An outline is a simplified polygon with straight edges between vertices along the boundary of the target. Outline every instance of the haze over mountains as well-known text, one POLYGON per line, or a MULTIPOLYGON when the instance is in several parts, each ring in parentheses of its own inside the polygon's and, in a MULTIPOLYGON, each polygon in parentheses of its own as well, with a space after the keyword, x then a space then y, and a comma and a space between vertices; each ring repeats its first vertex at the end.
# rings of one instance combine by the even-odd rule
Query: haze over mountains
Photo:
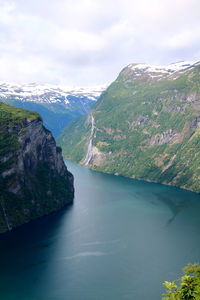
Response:
POLYGON ((43 85, 34 83, 26 85, 22 85, 14 83, 8 83, 0 82, 0 101, 14 106, 23 108, 38 112, 42 117, 44 121, 44 125, 51 131, 56 138, 59 135, 64 127, 72 120, 77 117, 87 113, 89 111, 90 107, 99 97, 102 91, 106 89, 106 86, 82 87, 73 87, 50 85, 43 85))
POLYGON ((173 185, 199 192, 200 164, 200 150, 199 146, 200 138, 200 62, 179 62, 165 66, 154 66, 146 64, 130 64, 122 70, 117 79, 107 89, 93 107, 89 114, 71 122, 65 129, 58 140, 63 149, 63 153, 66 158, 101 171, 130 177, 173 185))

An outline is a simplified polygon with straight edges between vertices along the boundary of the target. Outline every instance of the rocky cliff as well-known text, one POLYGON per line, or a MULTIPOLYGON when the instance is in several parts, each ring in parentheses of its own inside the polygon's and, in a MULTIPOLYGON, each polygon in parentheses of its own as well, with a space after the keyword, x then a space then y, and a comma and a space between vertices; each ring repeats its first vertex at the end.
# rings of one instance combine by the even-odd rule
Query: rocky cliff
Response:
POLYGON ((129 177, 172 185, 195 191, 200 193, 200 73, 200 62, 193 63, 180 62, 166 66, 153 66, 145 64, 130 64, 122 70, 118 77, 107 89, 93 107, 89 115, 75 120, 66 127, 58 140, 63 149, 63 155, 69 159, 97 170, 114 174, 119 174, 129 177))
POLYGON ((0 102, 0 197, 0 233, 7 231, 31 220, 59 209, 65 205, 73 201, 74 188, 73 187, 73 175, 67 170, 62 157, 61 149, 57 147, 54 139, 50 131, 45 128, 39 115, 35 113, 21 109, 18 109, 0 102))

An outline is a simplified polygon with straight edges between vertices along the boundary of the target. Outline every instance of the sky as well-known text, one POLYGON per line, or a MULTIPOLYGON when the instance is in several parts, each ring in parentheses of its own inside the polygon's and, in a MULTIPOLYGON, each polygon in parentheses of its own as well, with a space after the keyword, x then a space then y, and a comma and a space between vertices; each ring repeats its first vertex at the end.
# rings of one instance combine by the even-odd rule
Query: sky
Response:
POLYGON ((111 83, 125 66, 131 63, 143 63, 163 65, 183 60, 200 61, 200 0, 194 0, 58 0, 0 0, 0 81, 23 83, 43 83, 79 86, 91 86, 111 83))

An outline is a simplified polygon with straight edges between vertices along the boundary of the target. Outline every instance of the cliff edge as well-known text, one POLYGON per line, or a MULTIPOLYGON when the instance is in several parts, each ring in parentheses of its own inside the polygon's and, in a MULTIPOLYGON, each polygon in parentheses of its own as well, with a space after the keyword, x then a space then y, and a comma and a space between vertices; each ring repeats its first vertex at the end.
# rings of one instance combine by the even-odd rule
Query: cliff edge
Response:
POLYGON ((58 210, 67 204, 73 201, 74 192, 73 181, 73 176, 67 169, 62 157, 61 149, 57 147, 51 132, 44 127, 41 117, 36 113, 13 107, 0 102, 0 233, 8 231, 31 220, 58 210))

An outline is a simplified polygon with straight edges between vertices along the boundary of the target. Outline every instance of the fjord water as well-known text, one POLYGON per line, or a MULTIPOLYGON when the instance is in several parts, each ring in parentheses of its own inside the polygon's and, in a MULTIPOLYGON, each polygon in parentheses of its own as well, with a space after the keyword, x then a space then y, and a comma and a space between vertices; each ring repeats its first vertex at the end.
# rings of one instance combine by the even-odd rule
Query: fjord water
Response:
POLYGON ((163 291, 162 284, 163 280, 175 280, 181 273, 181 269, 188 263, 200 262, 200 195, 176 188, 100 173, 67 162, 68 168, 74 175, 76 193, 74 204, 60 212, 33 222, 18 229, 0 238, 0 299, 5 300, 122 300, 130 299, 147 300, 159 300, 163 291))

